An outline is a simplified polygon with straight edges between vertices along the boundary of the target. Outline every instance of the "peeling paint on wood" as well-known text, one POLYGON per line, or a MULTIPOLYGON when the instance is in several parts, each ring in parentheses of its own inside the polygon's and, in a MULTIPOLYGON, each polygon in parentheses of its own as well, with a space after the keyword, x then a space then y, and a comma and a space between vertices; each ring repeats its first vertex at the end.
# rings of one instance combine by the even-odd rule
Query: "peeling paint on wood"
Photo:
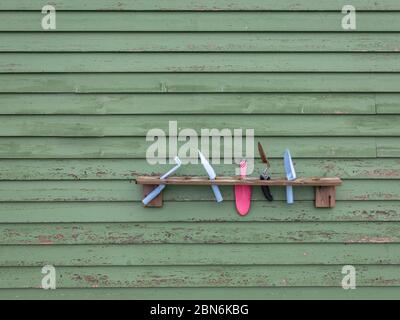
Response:
MULTIPOLYGON (((137 267, 58 267, 57 280, 58 288, 128 288, 137 287, 141 288, 150 287, 289 287, 340 287, 343 276, 341 272, 341 266, 305 266, 294 265, 290 266, 186 266, 164 267, 153 266, 137 267)), ((358 274, 358 283, 360 287, 366 286, 370 287, 399 286, 398 266, 370 266, 356 266, 358 274)), ((0 276, 0 288, 39 288, 42 276, 38 267, 13 268, 3 267, 0 276)))
POLYGON ((87 245, 83 246, 71 245, 46 246, 10 245, 0 247, 2 254, 0 258, 0 266, 20 267, 41 266, 48 264, 59 266, 113 266, 158 265, 162 266, 189 265, 300 265, 363 264, 396 265, 400 264, 400 249, 399 244, 315 244, 297 244, 174 244, 114 245, 87 245))
POLYGON ((200 222, 192 223, 103 223, 35 224, 0 224, 0 244, 7 245, 48 245, 71 244, 116 244, 185 243, 189 244, 196 243, 205 243, 209 244, 218 243, 399 243, 400 224, 396 222, 348 222, 342 223, 322 222, 304 222, 300 223, 264 222, 255 223, 251 222, 231 222, 209 223, 200 222))
MULTIPOLYGON (((60 43, 65 44, 76 38, 76 49, 81 50, 87 48, 87 39, 81 40, 87 31, 106 32, 141 32, 145 31, 162 32, 165 37, 172 38, 174 43, 179 43, 174 36, 169 36, 167 32, 177 32, 184 31, 178 39, 188 38, 195 42, 196 37, 191 32, 224 32, 224 38, 241 37, 231 32, 247 32, 244 36, 231 45, 240 47, 251 35, 251 31, 278 32, 305 32, 299 37, 292 37, 295 42, 305 41, 307 50, 318 50, 310 45, 322 38, 327 39, 332 36, 338 39, 343 38, 335 32, 341 32, 344 39, 349 39, 347 46, 352 47, 356 39, 365 40, 368 45, 365 50, 371 51, 375 48, 372 40, 377 32, 388 31, 400 31, 399 12, 393 11, 382 12, 378 11, 373 12, 357 11, 357 29, 350 33, 342 29, 340 22, 343 16, 338 8, 334 11, 283 12, 275 11, 230 12, 212 11, 207 12, 173 11, 146 12, 140 11, 96 11, 57 11, 57 29, 51 33, 64 32, 63 36, 55 37, 50 34, 46 34, 48 43, 54 44, 54 40, 61 39, 60 43), (310 41, 306 41, 309 31, 315 32, 312 36, 310 41), (72 38, 66 31, 78 32, 72 38), (371 34, 357 34, 357 32, 374 32, 371 34)), ((24 48, 31 48, 30 45, 41 44, 44 36, 33 33, 43 31, 41 27, 37 22, 42 16, 41 12, 24 11, 0 11, 0 31, 30 31, 30 37, 15 35, 13 39, 18 40, 23 37, 28 45, 24 48)), ((156 41, 149 32, 145 35, 135 34, 131 35, 117 34, 110 35, 109 40, 97 49, 104 49, 109 43, 112 50, 116 48, 115 41, 129 37, 136 37, 131 41, 125 41, 130 48, 141 42, 141 38, 148 37, 149 41, 143 41, 143 46, 162 45, 163 50, 168 50, 162 41, 156 41)), ((322 41, 324 46, 330 46, 336 49, 340 48, 340 41, 322 41)), ((5 44, 3 49, 16 48, 6 40, 8 35, 4 38, 0 35, 5 44)), ((108 38, 105 33, 99 35, 93 34, 88 38, 97 40, 99 36, 108 38)), ((206 51, 217 48, 221 45, 222 39, 214 46, 209 46, 206 51)), ((388 38, 392 35, 383 33, 378 38, 388 38)), ((49 46, 41 50, 55 50, 49 46)), ((382 46, 379 50, 386 50, 387 46, 382 46)), ((274 34, 266 35, 274 39, 274 34)), ((259 34, 259 38, 263 39, 263 34, 259 34)), ((288 45, 282 41, 281 46, 288 45)), ((253 41, 252 46, 257 46, 253 41)), ((393 36, 394 42, 397 37, 393 36)), ((189 49, 188 44, 184 47, 189 49)))
MULTIPOLYGON (((28 160, 10 160, 0 159, 0 179, 5 180, 131 180, 140 175, 161 175, 165 169, 165 165, 158 164, 150 166, 145 159, 80 159, 48 160, 44 159, 28 160)), ((297 175, 306 177, 323 176, 339 177, 344 180, 387 180, 395 180, 400 178, 400 159, 342 159, 294 159, 297 175)), ((193 175, 200 176, 204 174, 203 168, 189 164, 179 168, 180 176, 193 175)), ((235 172, 236 164, 214 164, 213 166, 218 174, 222 176, 228 176, 235 172)), ((270 173, 274 176, 284 176, 285 174, 281 159, 270 159, 271 167, 270 173)), ((264 169, 264 165, 256 160, 254 172, 260 172, 264 169)))
MULTIPOLYGON (((306 1, 298 0, 286 0, 277 2, 273 0, 203 0, 203 2, 182 0, 170 0, 166 1, 154 0, 142 0, 133 2, 129 0, 100 0, 83 3, 79 0, 53 0, 52 4, 60 10, 97 11, 160 11, 260 11, 339 11, 343 5, 343 1, 339 0, 310 0, 306 1)), ((378 11, 382 10, 393 11, 400 11, 400 4, 395 0, 353 0, 352 4, 361 11, 378 11)), ((42 6, 41 0, 20 0, 16 2, 12 0, 3 0, 0 7, 0 10, 36 10, 42 6)))

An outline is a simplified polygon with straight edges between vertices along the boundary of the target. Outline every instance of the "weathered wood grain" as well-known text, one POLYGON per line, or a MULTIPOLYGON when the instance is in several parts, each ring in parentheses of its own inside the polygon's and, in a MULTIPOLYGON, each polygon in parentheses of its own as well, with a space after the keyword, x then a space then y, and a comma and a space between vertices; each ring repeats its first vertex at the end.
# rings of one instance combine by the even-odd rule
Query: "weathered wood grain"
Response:
POLYGON ((83 95, 73 94, 0 94, 0 114, 121 114, 374 114, 378 113, 387 114, 400 114, 399 94, 382 94, 334 93, 329 94, 313 93, 290 93, 280 94, 268 93, 256 94, 252 93, 240 94, 231 93, 227 94, 222 93, 216 94, 175 94, 171 93, 166 95, 152 94, 87 94, 83 95))
MULTIPOLYGON (((397 52, 400 46, 399 33, 320 33, 314 32, 310 33, 288 32, 281 33, 277 32, 264 33, 256 32, 195 32, 165 33, 155 32, 147 33, 139 32, 135 33, 129 32, 78 32, 48 33, 44 34, 39 32, 17 33, 0 32, 0 51, 5 52, 243 52, 339 52, 397 52)), ((36 23, 35 30, 40 25, 36 23)), ((386 27, 387 22, 381 24, 386 27)), ((341 25, 336 22, 337 26, 341 25)))
MULTIPOLYGON (((1 159, 0 164, 0 180, 128 180, 135 179, 139 174, 162 175, 166 169, 166 164, 151 165, 144 159, 67 159, 55 160, 37 159, 33 160, 23 159, 1 159)), ((299 176, 336 176, 345 180, 354 179, 400 179, 400 159, 381 158, 373 159, 303 159, 299 158, 293 160, 296 167, 296 171, 299 176)), ((205 174, 202 166, 187 164, 179 168, 179 175, 194 175, 199 176, 205 174)), ((282 162, 282 158, 274 158, 269 160, 271 164, 270 173, 274 176, 286 176, 282 162)), ((218 174, 224 176, 232 175, 237 167, 236 164, 222 164, 212 165, 218 174)), ((254 173, 261 173, 266 167, 257 159, 255 163, 254 173)))
POLYGON ((213 202, 165 202, 162 211, 145 209, 140 202, 127 201, 123 202, 53 202, 2 202, 0 208, 0 223, 59 223, 82 222, 247 222, 297 222, 337 222, 400 221, 400 201, 339 201, 334 209, 325 210, 315 209, 313 201, 296 201, 295 205, 289 207, 285 201, 274 201, 270 203, 262 199, 261 201, 252 201, 250 214, 244 217, 236 215, 233 201, 225 201, 218 206, 213 202))
POLYGON ((148 244, 144 245, 90 245, 80 246, 72 245, 50 246, 1 246, 0 267, 18 267, 35 266, 39 267, 50 264, 58 267, 65 266, 106 266, 193 265, 301 265, 332 265, 361 264, 396 265, 400 264, 400 249, 398 244, 353 244, 349 245, 339 244, 271 244, 267 245, 257 244, 215 244, 211 245, 195 244, 172 245, 168 244, 158 245, 148 244))
POLYGON ((207 177, 197 177, 193 176, 181 177, 171 177, 161 180, 159 176, 139 176, 135 179, 137 184, 144 185, 152 185, 152 186, 161 184, 170 185, 197 185, 201 186, 221 185, 227 186, 236 185, 241 185, 260 186, 264 185, 275 186, 326 186, 339 186, 342 184, 342 180, 337 177, 327 177, 323 178, 317 177, 313 178, 299 177, 294 180, 288 180, 284 178, 272 178, 269 180, 261 180, 257 177, 252 177, 242 178, 238 176, 232 176, 226 177, 222 176, 218 176, 212 181, 207 177))
POLYGON ((80 299, 97 300, 130 300, 134 299, 141 300, 209 300, 223 300, 230 296, 231 299, 242 300, 250 299, 257 300, 298 300, 300 296, 304 299, 327 300, 361 300, 371 300, 372 298, 376 300, 397 300, 400 293, 400 287, 389 287, 358 287, 357 290, 343 290, 342 288, 334 287, 274 287, 250 288, 238 287, 208 288, 98 288, 94 290, 91 288, 46 290, 40 289, 0 289, 0 298, 6 300, 35 300, 40 299, 51 300, 55 299, 72 300, 80 299))
POLYGON ((143 300, 223 300, 230 296, 231 299, 242 300, 250 299, 257 300, 298 300, 300 296, 302 299, 325 300, 372 300, 397 300, 400 293, 400 287, 358 287, 357 290, 346 290, 336 287, 264 287, 261 288, 227 287, 220 288, 215 287, 210 290, 210 288, 98 288, 94 290, 91 288, 46 290, 40 289, 0 289, 0 298, 3 300, 54 300, 76 300, 78 296, 82 300, 133 300, 131 299, 143 300))
POLYGON ((0 74, 0 93, 169 93, 211 93, 238 92, 245 93, 275 92, 279 93, 294 92, 323 92, 327 93, 340 92, 351 92, 364 93, 379 92, 396 93, 400 92, 400 73, 376 73, 372 74, 366 73, 280 73, 163 73, 119 73, 105 74, 99 73, 93 74, 84 73, 80 74, 0 74))
MULTIPOLYGON (((281 12, 277 11, 229 12, 214 11, 210 12, 188 12, 182 11, 178 12, 168 11, 159 12, 121 11, 116 12, 108 11, 73 11, 57 11, 57 29, 51 32, 78 31, 82 32, 93 31, 100 32, 123 31, 150 32, 181 31, 190 32, 209 31, 213 32, 232 31, 250 32, 255 31, 272 31, 276 32, 289 31, 314 31, 318 32, 325 31, 345 32, 339 23, 344 16, 338 9, 334 12, 281 12)), ((400 31, 399 12, 394 11, 378 12, 368 12, 358 11, 357 16, 357 28, 354 32, 400 31)), ((44 15, 37 9, 36 11, 0 11, 0 31, 43 31, 39 22, 44 15)), ((86 43, 81 43, 81 47, 86 43)))
MULTIPOLYGON (((154 266, 138 267, 61 267, 57 268, 56 280, 58 288, 116 288, 147 287, 274 287, 303 287, 307 286, 324 287, 340 287, 343 276, 341 272, 343 266, 304 266, 295 265, 291 266, 187 266, 165 267, 154 266)), ((369 265, 367 266, 357 266, 357 284, 361 287, 399 286, 400 282, 398 270, 398 266, 385 266, 369 265)), ((0 288, 40 288, 43 275, 40 267, 27 267, 21 268, 3 267, 0 274, 0 288)))
POLYGON ((393 99, 396 97, 392 95, 377 95, 376 98, 376 112, 379 114, 399 114, 400 112, 400 105, 399 100, 393 99))
POLYGON ((377 155, 380 157, 400 157, 400 140, 395 138, 391 138, 389 139, 383 142, 383 140, 378 142, 377 145, 377 155))
MULTIPOLYGON (((15 138, 10 137, 6 138, 0 138, 0 158, 5 159, 10 158, 14 159, 18 158, 23 159, 38 159, 59 158, 63 159, 74 158, 96 158, 100 159, 111 158, 146 158, 146 150, 151 145, 150 141, 147 145, 144 137, 135 137, 81 138, 31 138, 33 137, 15 138)), ((294 158, 373 158, 377 157, 377 142, 381 148, 386 144, 391 146, 393 138, 357 137, 273 137, 269 138, 257 137, 257 141, 268 147, 269 156, 274 158, 283 156, 283 150, 282 146, 290 148, 294 158)), ((226 146, 226 150, 233 150, 226 146)), ((256 152, 254 157, 259 158, 256 152)), ((385 157, 384 153, 379 157, 385 157)), ((182 157, 183 160, 188 157, 182 157)))
MULTIPOLYGON (((25 201, 141 201, 142 197, 142 186, 137 185, 133 182, 117 180, 97 181, 82 181, 0 181, 0 202, 25 201)), ((400 200, 400 186, 397 180, 347 180, 344 184, 337 189, 337 200, 358 200, 362 201, 371 200, 400 200)), ((164 192, 164 201, 214 201, 214 197, 210 187, 204 186, 168 186, 164 192)), ((313 187, 294 187, 295 193, 296 200, 314 200, 314 192, 313 187)), ((285 187, 271 187, 275 200, 286 200, 285 187)), ((234 200, 233 188, 228 186, 221 186, 220 188, 225 200, 234 200)), ((253 188, 253 200, 265 200, 260 188, 253 188)))
MULTIPOLYGON (((139 0, 133 2, 129 0, 92 0, 83 2, 79 0, 53 0, 51 3, 59 10, 94 10, 105 11, 109 10, 122 11, 126 10, 141 11, 169 11, 173 10, 180 11, 238 11, 257 10, 261 11, 265 10, 272 11, 322 11, 326 10, 335 11, 340 11, 343 5, 348 4, 345 0, 310 0, 306 1, 296 0, 285 0, 277 2, 273 0, 204 0, 200 2, 196 1, 176 0, 139 0)), ((351 4, 359 10, 370 11, 381 10, 400 10, 400 4, 395 0, 353 0, 351 4)), ((0 10, 39 10, 44 4, 39 0, 20 0, 16 2, 12 0, 3 0, 0 6, 0 10)))
MULTIPOLYGON (((104 115, 70 116, 59 115, 55 116, 11 116, 5 115, 0 117, 0 137, 15 137, 19 136, 28 137, 88 137, 127 136, 141 136, 143 143, 147 142, 145 138, 151 128, 162 129, 166 136, 177 136, 169 132, 170 121, 177 121, 177 134, 180 135, 180 131, 185 128, 192 129, 193 134, 187 134, 196 138, 201 134, 201 129, 208 128, 229 129, 233 136, 234 129, 241 128, 244 133, 246 129, 253 129, 255 136, 261 137, 265 136, 274 137, 293 136, 297 137, 306 136, 400 136, 400 115, 292 115, 247 115, 245 119, 240 115, 197 115, 195 123, 191 115, 174 115, 172 119, 170 115, 104 115)), ((179 142, 182 145, 187 140, 179 142)))
POLYGON ((309 94, 300 93, 296 94, 251 94, 222 93, 216 94, 186 94, 182 93, 176 94, 102 94, 0 94, 0 114, 11 115, 41 115, 61 115, 65 114, 74 115, 135 114, 225 114, 355 114, 374 114, 378 111, 382 113, 400 113, 399 101, 400 95, 396 94, 309 94))
MULTIPOLYGON (((0 245, 60 245, 72 244, 76 245, 91 244, 189 244, 202 243, 206 244, 227 243, 312 243, 400 243, 400 222, 394 222, 260 222, 256 223, 250 222, 231 222, 209 223, 204 222, 188 223, 155 223, 75 223, 41 224, 0 224, 0 245)), ((233 207, 232 214, 237 214, 233 207)))
POLYGON ((0 53, 0 73, 91 73, 100 72, 104 73, 157 72, 288 72, 387 72, 393 73, 400 72, 400 55, 396 53, 0 53))

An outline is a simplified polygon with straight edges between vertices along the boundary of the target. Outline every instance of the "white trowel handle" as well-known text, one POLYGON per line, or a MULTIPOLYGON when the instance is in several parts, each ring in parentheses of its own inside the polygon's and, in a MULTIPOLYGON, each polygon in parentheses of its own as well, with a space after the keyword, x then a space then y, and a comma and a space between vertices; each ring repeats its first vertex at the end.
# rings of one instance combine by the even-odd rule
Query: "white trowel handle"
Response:
POLYGON ((148 194, 142 201, 142 202, 144 205, 148 205, 152 200, 158 196, 165 187, 165 185, 159 185, 148 194))
POLYGON ((287 202, 288 204, 292 204, 294 201, 293 191, 293 187, 291 186, 287 186, 286 188, 286 192, 287 202))

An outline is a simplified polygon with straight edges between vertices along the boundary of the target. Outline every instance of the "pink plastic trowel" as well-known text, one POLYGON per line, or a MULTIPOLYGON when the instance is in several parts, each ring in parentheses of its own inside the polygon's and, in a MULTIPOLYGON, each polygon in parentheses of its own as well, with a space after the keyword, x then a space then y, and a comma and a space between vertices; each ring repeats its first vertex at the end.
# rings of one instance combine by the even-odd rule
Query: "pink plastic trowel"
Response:
MULTIPOLYGON (((250 209, 251 199, 251 195, 252 191, 251 186, 247 185, 235 185, 234 187, 235 195, 236 207, 239 214, 243 216, 247 214, 248 213, 250 209)), ((241 179, 242 179, 246 178, 247 164, 248 163, 244 160, 243 159, 240 163, 240 175, 241 179)))

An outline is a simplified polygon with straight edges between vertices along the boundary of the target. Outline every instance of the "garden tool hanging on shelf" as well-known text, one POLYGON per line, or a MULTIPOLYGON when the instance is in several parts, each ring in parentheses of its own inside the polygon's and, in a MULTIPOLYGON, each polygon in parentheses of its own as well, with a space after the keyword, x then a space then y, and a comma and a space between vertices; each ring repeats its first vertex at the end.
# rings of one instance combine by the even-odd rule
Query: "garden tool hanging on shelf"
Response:
MULTIPOLYGON (((249 210, 250 210, 252 189, 250 185, 236 185, 234 186, 235 198, 236 208, 239 214, 243 216, 248 214, 249 210)), ((243 159, 240 163, 240 178, 245 180, 247 172, 247 161, 243 159)))
MULTIPOLYGON (((200 156, 201 163, 205 169, 211 181, 215 180, 216 176, 216 174, 214 170, 208 161, 205 157, 201 152, 202 151, 198 150, 199 158, 200 156)), ((211 186, 215 197, 217 202, 222 202, 223 200, 223 198, 219 189, 218 185, 212 184, 211 186)))
MULTIPOLYGON (((296 179, 296 174, 292 160, 290 152, 287 148, 284 155, 284 165, 286 173, 287 180, 291 181, 296 179)), ((287 185, 289 186, 286 186, 286 191, 287 203, 291 205, 294 201, 293 194, 293 188, 291 185, 287 185)))
MULTIPOLYGON (((142 202, 144 205, 148 205, 152 200, 158 196, 165 187, 165 184, 160 184, 162 185, 159 185, 150 192, 142 201, 142 202)), ((174 167, 162 176, 161 175, 160 179, 165 179, 170 175, 174 173, 182 164, 182 163, 179 157, 176 156, 174 159, 176 163, 176 166, 174 167)))
MULTIPOLYGON (((260 176, 260 179, 263 180, 270 180, 271 178, 269 173, 270 165, 262 146, 260 142, 258 142, 258 149, 262 162, 266 164, 266 167, 260 176)), ((273 197, 268 186, 261 186, 261 189, 265 197, 268 201, 273 201, 273 197)))

